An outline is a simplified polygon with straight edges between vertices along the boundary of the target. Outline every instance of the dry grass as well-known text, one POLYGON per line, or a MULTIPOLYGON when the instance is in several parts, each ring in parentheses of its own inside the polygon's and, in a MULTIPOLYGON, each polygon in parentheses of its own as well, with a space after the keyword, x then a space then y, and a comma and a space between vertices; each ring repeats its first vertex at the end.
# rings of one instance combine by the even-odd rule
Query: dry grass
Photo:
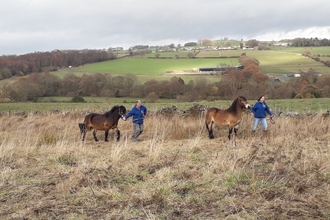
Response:
MULTIPOLYGON (((116 143, 111 136, 110 142, 104 143, 103 132, 97 132, 100 139, 99 144, 93 141, 91 132, 87 133, 87 141, 83 144, 80 139, 78 124, 84 118, 83 114, 73 113, 58 115, 49 113, 41 115, 9 116, 0 116, 0 219, 330 219, 330 183, 329 120, 317 116, 312 118, 298 119, 277 118, 274 125, 269 123, 269 130, 266 135, 259 129, 253 137, 251 133, 252 119, 250 115, 245 114, 237 138, 237 146, 233 147, 227 139, 227 128, 215 129, 215 139, 209 141, 202 118, 183 118, 177 117, 170 119, 151 115, 146 119, 145 132, 141 136, 142 141, 137 143, 130 141, 132 129, 130 122, 119 121, 119 125, 122 135, 122 140, 116 143)), ((114 131, 109 134, 114 136, 114 131)))

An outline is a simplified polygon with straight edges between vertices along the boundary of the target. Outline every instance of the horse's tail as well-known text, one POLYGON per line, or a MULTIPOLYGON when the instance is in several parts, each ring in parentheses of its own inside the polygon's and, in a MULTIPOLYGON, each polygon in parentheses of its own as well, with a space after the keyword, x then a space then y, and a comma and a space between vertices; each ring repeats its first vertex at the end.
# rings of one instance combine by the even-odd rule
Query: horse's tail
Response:
POLYGON ((85 123, 80 123, 78 124, 80 129, 81 134, 84 134, 85 132, 85 123))

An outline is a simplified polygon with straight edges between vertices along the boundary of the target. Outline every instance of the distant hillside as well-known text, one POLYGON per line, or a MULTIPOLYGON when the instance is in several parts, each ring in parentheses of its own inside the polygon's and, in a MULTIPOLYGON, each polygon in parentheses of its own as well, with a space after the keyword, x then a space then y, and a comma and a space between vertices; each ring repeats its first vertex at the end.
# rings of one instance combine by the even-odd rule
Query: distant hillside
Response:
MULTIPOLYGON (((272 47, 271 50, 266 50, 248 49, 242 50, 238 49, 232 50, 207 50, 194 53, 188 51, 170 52, 156 52, 109 61, 90 64, 69 69, 63 69, 53 73, 59 76, 63 76, 68 73, 78 75, 98 72, 101 73, 124 74, 129 73, 139 75, 155 75, 156 78, 165 72, 170 72, 190 70, 207 66, 239 66, 238 57, 244 53, 250 57, 257 59, 262 73, 267 74, 271 74, 279 77, 283 74, 294 73, 299 73, 301 70, 307 72, 310 68, 322 74, 330 74, 330 68, 321 62, 319 62, 314 59, 303 56, 303 52, 307 49, 303 47, 272 47)), ((330 60, 330 47, 310 48, 313 56, 317 56, 320 61, 325 61, 330 60)))

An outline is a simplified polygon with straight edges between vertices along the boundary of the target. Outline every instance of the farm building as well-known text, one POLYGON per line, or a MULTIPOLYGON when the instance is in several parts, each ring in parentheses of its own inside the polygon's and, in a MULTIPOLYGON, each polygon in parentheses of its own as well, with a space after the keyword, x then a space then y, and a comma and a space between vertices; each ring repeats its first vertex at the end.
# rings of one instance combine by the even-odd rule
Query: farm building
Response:
POLYGON ((221 72, 226 70, 230 68, 239 69, 241 70, 245 67, 243 66, 210 66, 208 67, 203 67, 199 68, 199 72, 221 72))

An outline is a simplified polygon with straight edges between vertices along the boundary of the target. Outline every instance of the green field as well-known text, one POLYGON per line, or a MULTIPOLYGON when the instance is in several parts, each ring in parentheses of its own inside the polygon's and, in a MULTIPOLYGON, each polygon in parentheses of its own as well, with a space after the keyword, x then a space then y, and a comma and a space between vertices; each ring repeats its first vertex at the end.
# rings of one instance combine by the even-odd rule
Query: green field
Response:
MULTIPOLYGON (((307 72, 310 67, 323 74, 330 74, 330 68, 321 63, 305 57, 301 55, 303 51, 308 48, 276 48, 273 50, 260 51, 258 50, 236 50, 222 51, 202 52, 197 55, 201 57, 210 56, 228 56, 240 56, 244 52, 247 56, 255 58, 260 61, 260 66, 261 72, 266 73, 277 76, 281 76, 283 74, 294 73, 298 73, 299 70, 307 72)), ((330 54, 330 47, 320 49, 322 48, 316 48, 312 50, 312 53, 321 54, 325 55, 330 54)), ((329 60, 327 57, 322 58, 320 59, 329 60)))
POLYGON ((231 64, 238 65, 237 59, 226 59, 222 58, 216 59, 152 59, 137 57, 132 58, 118 59, 116 60, 97 63, 84 65, 79 67, 68 69, 62 71, 58 71, 58 73, 93 73, 97 72, 102 73, 109 73, 124 74, 131 73, 139 75, 140 74, 148 74, 155 75, 163 73, 168 71, 185 70, 190 70, 194 68, 199 68, 205 66, 217 66, 221 63, 227 62, 230 66, 231 64))
POLYGON ((301 54, 306 50, 310 50, 312 54, 329 55, 330 55, 330 47, 272 47, 271 50, 274 51, 279 51, 291 53, 296 53, 301 54))
MULTIPOLYGON (((39 98, 38 102, 34 103, 30 102, 24 103, 23 102, 17 103, 0 103, 1 112, 13 112, 11 113, 20 112, 48 111, 57 110, 66 111, 89 110, 98 112, 109 109, 115 105, 123 105, 129 109, 135 105, 136 98, 117 98, 95 97, 84 97, 85 103, 70 103, 71 97, 47 97, 45 98, 39 98)), ((311 112, 324 113, 330 109, 330 98, 319 98, 317 99, 291 99, 269 100, 266 101, 271 110, 281 110, 284 112, 295 112, 302 113, 311 112)), ((148 103, 142 98, 143 104, 147 106, 149 110, 154 111, 161 109, 164 107, 169 107, 173 105, 183 110, 187 110, 194 104, 190 102, 178 102, 177 100, 167 99, 161 99, 154 103, 148 103)), ((216 107, 224 109, 229 107, 233 100, 217 100, 215 101, 201 101, 196 103, 208 106, 209 107, 216 107)), ((250 104, 254 104, 256 100, 249 100, 250 104)))
POLYGON ((170 57, 175 59, 177 56, 181 58, 187 58, 187 55, 190 53, 194 53, 190 51, 171 52, 160 52, 158 53, 153 51, 153 53, 146 54, 145 57, 150 58, 148 57, 153 58, 155 58, 157 53, 158 55, 159 53, 159 57, 170 57))
MULTIPOLYGON (((138 82, 143 83, 149 80, 154 79, 159 81, 162 80, 168 80, 175 75, 169 74, 164 74, 165 72, 172 71, 190 70, 193 68, 197 68, 205 66, 216 66, 224 62, 228 62, 229 64, 235 62, 237 65, 237 59, 227 60, 229 59, 149 59, 145 57, 134 57, 130 58, 119 59, 111 61, 89 64, 83 66, 67 69, 69 68, 65 69, 52 73, 61 78, 68 74, 74 74, 80 76, 84 74, 95 73, 109 73, 115 76, 129 73, 134 74, 138 76, 138 82)), ((195 79, 196 75, 179 75, 185 82, 195 79)), ((205 76, 210 82, 219 81, 219 77, 217 76, 207 75, 205 76)))
MULTIPOLYGON (((330 74, 330 68, 321 63, 305 57, 301 55, 303 51, 307 49, 311 50, 312 54, 318 54, 322 55, 321 60, 327 60, 330 53, 330 47, 297 48, 295 47, 275 47, 270 50, 258 51, 260 50, 242 50, 202 51, 197 54, 196 59, 186 59, 188 52, 159 53, 160 59, 155 59, 155 53, 147 54, 143 56, 138 56, 91 64, 86 65, 69 69, 63 69, 52 74, 61 77, 69 73, 80 76, 84 74, 95 73, 110 73, 116 75, 131 73, 137 75, 139 82, 144 82, 154 78, 157 80, 167 80, 173 76, 164 75, 163 73, 171 71, 173 72, 208 66, 219 66, 228 65, 233 66, 240 65, 237 58, 225 58, 223 57, 240 56, 243 52, 248 56, 259 60, 261 72, 277 76, 281 76, 281 74, 296 73, 300 71, 307 71, 311 68, 323 74, 330 74), (176 55, 183 58, 179 59, 174 58, 176 55), (171 57, 173 58, 162 59, 161 57, 171 57), (210 59, 207 57, 220 57, 210 59)), ((191 76, 180 76, 186 81, 193 79, 197 76, 195 75, 191 76)), ((210 81, 218 80, 217 77, 207 76, 210 81)))

